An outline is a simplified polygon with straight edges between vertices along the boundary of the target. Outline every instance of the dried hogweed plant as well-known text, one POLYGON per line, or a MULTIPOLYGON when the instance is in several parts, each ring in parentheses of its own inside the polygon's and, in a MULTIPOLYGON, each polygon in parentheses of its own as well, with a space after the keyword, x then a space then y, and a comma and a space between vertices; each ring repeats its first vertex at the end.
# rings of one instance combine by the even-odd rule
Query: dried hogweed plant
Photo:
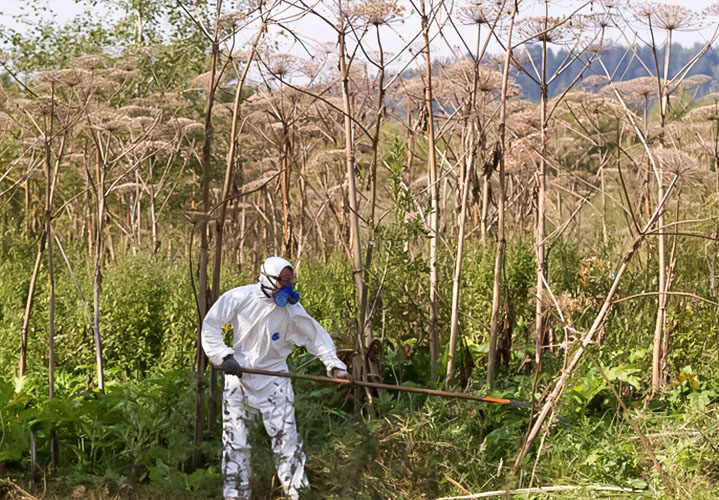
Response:
POLYGON ((494 5, 481 3, 482 4, 475 4, 463 7, 460 11, 460 18, 464 24, 483 26, 481 25, 491 26, 498 20, 498 10, 494 5))
POLYGON ((634 15, 635 19, 642 23, 654 28, 660 28, 669 32, 698 29, 705 18, 691 9, 680 5, 673 5, 657 3, 647 3, 641 5, 635 10, 634 15))
POLYGON ((362 20, 368 24, 376 26, 385 25, 389 25, 393 23, 402 21, 404 12, 404 7, 399 5, 397 1, 369 0, 356 6, 352 9, 355 17, 362 20))
POLYGON ((294 75, 301 65, 301 63, 296 56, 286 53, 277 53, 270 56, 267 65, 267 69, 271 75, 279 80, 285 80, 294 75))
POLYGON ((532 17, 524 19, 518 23, 517 28, 520 35, 529 42, 544 42, 554 44, 564 43, 573 39, 575 34, 568 23, 567 18, 551 17, 532 17))

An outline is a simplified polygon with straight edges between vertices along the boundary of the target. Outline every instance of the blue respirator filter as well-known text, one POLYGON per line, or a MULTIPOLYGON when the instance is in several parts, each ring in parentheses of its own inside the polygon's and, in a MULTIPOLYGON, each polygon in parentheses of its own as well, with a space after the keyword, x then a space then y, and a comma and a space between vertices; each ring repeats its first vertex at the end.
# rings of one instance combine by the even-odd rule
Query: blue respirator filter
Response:
POLYGON ((296 304, 300 298, 300 294, 291 287, 285 287, 280 290, 274 295, 273 299, 276 305, 282 307, 286 306, 288 303, 292 304, 296 304))

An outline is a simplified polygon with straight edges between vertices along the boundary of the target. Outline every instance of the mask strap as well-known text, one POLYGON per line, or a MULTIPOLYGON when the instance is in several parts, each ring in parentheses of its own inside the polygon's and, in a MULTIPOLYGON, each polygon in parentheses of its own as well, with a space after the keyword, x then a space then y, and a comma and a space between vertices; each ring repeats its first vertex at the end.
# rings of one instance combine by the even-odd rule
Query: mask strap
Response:
POLYGON ((266 295, 267 298, 272 298, 273 296, 274 288, 267 287, 266 285, 260 283, 262 292, 266 295))

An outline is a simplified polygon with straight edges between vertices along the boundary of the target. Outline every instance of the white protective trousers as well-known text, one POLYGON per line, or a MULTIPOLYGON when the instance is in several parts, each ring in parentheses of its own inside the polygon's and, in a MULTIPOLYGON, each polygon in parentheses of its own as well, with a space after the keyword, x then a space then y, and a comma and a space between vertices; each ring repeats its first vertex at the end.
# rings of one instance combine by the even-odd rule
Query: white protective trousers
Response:
MULTIPOLYGON (((289 371, 286 361, 294 346, 302 346, 322 361, 329 375, 333 368, 346 369, 346 365, 337 358, 335 346, 326 330, 306 312, 300 303, 279 307, 263 293, 259 283, 239 287, 225 292, 212 306, 204 319, 202 331, 202 346, 213 366, 221 366, 225 356, 233 355, 242 367, 276 371, 289 371), (229 321, 233 330, 233 347, 227 347, 222 336, 222 329, 229 321)), ((278 475, 287 496, 292 499, 298 498, 297 490, 308 485, 304 470, 305 456, 297 433, 294 414, 294 396, 289 379, 244 373, 242 377, 226 376, 223 398, 223 456, 224 496, 250 499, 250 447, 247 440, 247 410, 252 407, 261 413, 264 425, 271 439, 278 475)))
POLYGON ((248 439, 248 409, 253 408, 259 410, 265 428, 271 440, 272 450, 275 456, 277 474, 287 496, 291 499, 297 499, 301 489, 309 486, 304 470, 305 456, 296 428, 293 404, 294 397, 290 379, 278 379, 273 382, 273 390, 269 398, 257 400, 244 389, 237 376, 228 375, 225 380, 225 388, 223 402, 223 438, 224 452, 222 458, 222 472, 224 480, 223 497, 250 500, 250 467, 251 451, 248 439))

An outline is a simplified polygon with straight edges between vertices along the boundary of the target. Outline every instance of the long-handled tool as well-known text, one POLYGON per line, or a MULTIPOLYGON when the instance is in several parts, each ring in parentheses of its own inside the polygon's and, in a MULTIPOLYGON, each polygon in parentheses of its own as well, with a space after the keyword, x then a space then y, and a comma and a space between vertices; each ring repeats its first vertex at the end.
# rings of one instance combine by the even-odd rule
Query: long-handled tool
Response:
MULTIPOLYGON (((345 385, 354 385, 363 387, 417 393, 445 397, 464 399, 497 404, 507 405, 524 408, 533 408, 530 403, 502 398, 497 398, 484 396, 415 387, 388 384, 322 376, 300 374, 287 372, 281 372, 249 368, 242 367, 243 373, 307 380, 345 385)), ((563 417, 556 415, 558 419, 571 429, 571 424, 563 417)))

